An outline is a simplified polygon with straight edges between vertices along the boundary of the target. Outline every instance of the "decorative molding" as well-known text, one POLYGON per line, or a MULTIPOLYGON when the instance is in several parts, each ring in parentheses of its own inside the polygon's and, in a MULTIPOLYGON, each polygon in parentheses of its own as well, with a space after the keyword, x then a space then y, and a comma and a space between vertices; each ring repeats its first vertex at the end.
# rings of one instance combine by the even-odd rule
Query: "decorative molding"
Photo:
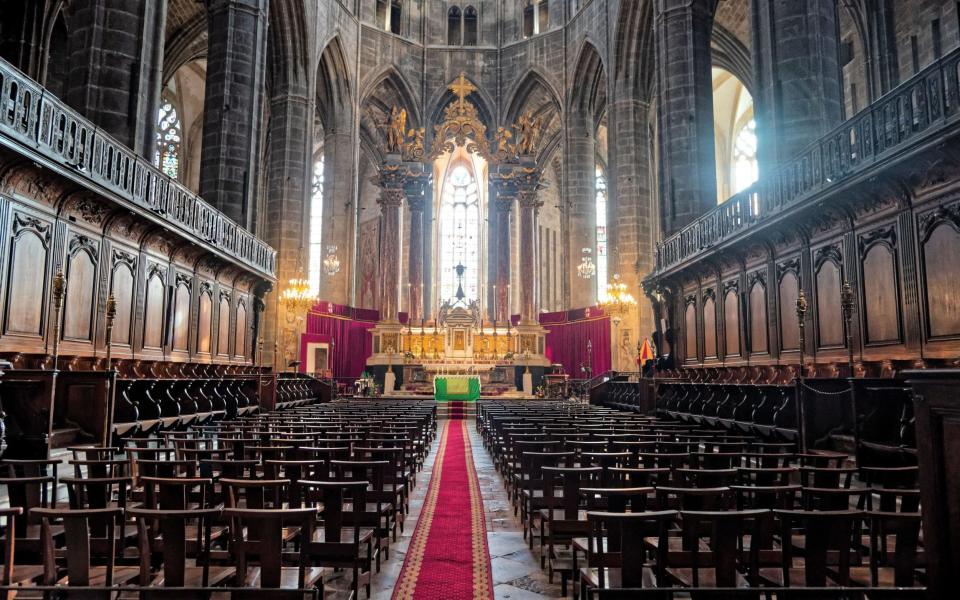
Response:
POLYGON ((192 287, 192 276, 177 272, 175 279, 175 288, 184 285, 189 291, 192 287))
POLYGON ((114 249, 112 259, 112 263, 111 267, 115 270, 118 265, 123 264, 127 265, 134 273, 136 270, 138 259, 137 255, 117 249, 114 249))
POLYGON ((921 243, 925 243, 934 230, 941 224, 946 223, 951 225, 960 233, 960 201, 949 205, 941 205, 936 209, 923 214, 919 219, 919 227, 921 243))
POLYGON ((167 269, 164 265, 157 263, 149 262, 147 270, 147 281, 154 277, 159 277, 166 284, 166 273, 167 269))
POLYGON ((71 258, 81 251, 86 251, 96 262, 97 245, 92 239, 84 235, 76 235, 71 238, 68 247, 68 256, 71 258))
POLYGON ((897 233, 896 226, 892 224, 887 226, 878 228, 864 234, 858 236, 858 246, 860 257, 863 258, 869 249, 876 244, 881 244, 885 245, 891 250, 897 249, 897 233))
POLYGON ((731 290, 735 293, 739 293, 739 284, 738 280, 735 279, 724 282, 722 289, 724 298, 731 290))
POLYGON ((211 297, 212 301, 212 293, 213 287, 211 283, 207 281, 200 282, 199 290, 200 294, 205 294, 211 297))
POLYGON ((14 212, 13 229, 14 238, 24 231, 31 231, 40 237, 46 246, 49 242, 52 228, 51 224, 40 219, 23 213, 14 212))
POLYGON ((827 245, 816 249, 814 256, 814 272, 819 271, 823 264, 829 261, 834 263, 838 268, 842 268, 843 262, 842 252, 839 245, 827 245))
POLYGON ((766 289, 766 277, 762 271, 754 271, 748 275, 748 287, 751 292, 753 287, 758 283, 766 289))
POLYGON ((712 287, 708 287, 703 292, 703 299, 705 303, 708 298, 716 302, 716 290, 712 287))
POLYGON ((800 278, 800 260, 798 257, 779 263, 776 268, 777 276, 777 282, 782 281, 783 277, 789 272, 793 272, 799 280, 800 278))
POLYGON ((684 301, 685 305, 689 306, 690 305, 696 305, 697 303, 697 296, 694 294, 690 294, 685 297, 684 301))

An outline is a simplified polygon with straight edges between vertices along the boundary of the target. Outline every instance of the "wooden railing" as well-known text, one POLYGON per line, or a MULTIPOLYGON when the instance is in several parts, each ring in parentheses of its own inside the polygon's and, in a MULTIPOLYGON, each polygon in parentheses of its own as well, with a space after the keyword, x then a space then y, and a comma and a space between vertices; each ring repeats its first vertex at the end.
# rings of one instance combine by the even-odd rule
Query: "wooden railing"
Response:
POLYGON ((928 66, 810 145, 771 176, 741 192, 657 245, 655 272, 660 273, 694 257, 795 205, 842 183, 900 152, 917 145, 960 119, 960 47, 928 66))
POLYGON ((262 274, 275 277, 276 265, 275 250, 232 221, 198 196, 98 128, 37 83, 5 61, 0 60, 0 143, 10 142, 33 151, 113 194, 162 218, 171 228, 209 245, 262 274))

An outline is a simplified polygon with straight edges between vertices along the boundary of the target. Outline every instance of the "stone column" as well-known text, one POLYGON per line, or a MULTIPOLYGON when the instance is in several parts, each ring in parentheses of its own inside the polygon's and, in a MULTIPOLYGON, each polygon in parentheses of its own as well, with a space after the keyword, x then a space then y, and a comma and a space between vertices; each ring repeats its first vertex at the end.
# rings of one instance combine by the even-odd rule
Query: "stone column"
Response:
POLYGON ((713 15, 713 0, 657 0, 655 6, 655 25, 659 92, 658 117, 662 153, 660 163, 662 169, 661 186, 661 226, 665 235, 670 235, 696 219, 716 205, 716 175, 712 91, 712 68, 710 43, 713 15))
POLYGON ((511 237, 510 216, 518 191, 514 182, 509 179, 502 178, 499 172, 493 172, 490 177, 497 195, 494 201, 494 212, 496 235, 496 257, 494 307, 493 316, 495 321, 504 322, 510 319, 509 292, 511 252, 511 237))
POLYGON ((419 320, 424 318, 424 251, 424 210, 426 202, 426 191, 431 179, 429 171, 425 169, 420 175, 408 175, 405 190, 411 217, 408 259, 408 278, 410 286, 410 302, 408 322, 412 324, 415 319, 419 320))
POLYGON ((838 53, 837 0, 810 0, 806 2, 794 2, 790 0, 776 0, 767 2, 752 2, 753 57, 756 86, 755 102, 758 138, 758 160, 762 181, 767 173, 793 157, 808 144, 840 123, 843 117, 842 82, 838 53))
POLYGON ((131 2, 127 0, 70 0, 69 70, 65 101, 116 139, 153 163, 156 146, 156 132, 161 86, 167 0, 157 0, 153 2, 131 2))
POLYGON ((567 277, 570 295, 568 308, 583 308, 596 303, 597 278, 583 279, 578 276, 577 268, 581 261, 583 247, 591 250, 591 259, 596 263, 596 143, 592 120, 589 116, 581 114, 572 115, 573 126, 568 143, 568 171, 566 196, 569 204, 569 213, 567 277))
POLYGON ((406 194, 404 190, 404 177, 397 171, 391 171, 381 166, 380 181, 381 192, 377 202, 381 209, 380 288, 380 323, 397 323, 400 304, 400 238, 402 222, 402 206, 406 194))
POLYGON ((536 188, 522 190, 518 194, 518 201, 520 216, 520 240, 519 276, 521 282, 520 293, 521 302, 520 311, 520 323, 526 325, 538 325, 538 272, 535 251, 537 228, 537 212, 542 203, 538 200, 536 188))
POLYGON ((239 224, 252 230, 254 204, 259 176, 258 166, 261 160, 260 125, 263 119, 262 101, 264 78, 269 0, 207 0, 208 22, 208 50, 200 179, 200 195, 239 224))

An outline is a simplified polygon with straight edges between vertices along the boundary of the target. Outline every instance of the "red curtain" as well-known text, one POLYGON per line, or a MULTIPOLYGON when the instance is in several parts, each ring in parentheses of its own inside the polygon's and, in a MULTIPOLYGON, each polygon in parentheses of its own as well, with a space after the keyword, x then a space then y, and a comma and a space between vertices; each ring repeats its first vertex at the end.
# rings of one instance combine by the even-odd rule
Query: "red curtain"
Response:
POLYGON ((575 379, 585 378, 585 374, 581 369, 581 364, 586 365, 588 360, 587 341, 592 343, 592 371, 595 376, 611 369, 610 336, 610 320, 599 307, 551 313, 540 314, 540 323, 547 329, 545 354, 552 363, 562 365, 565 372, 575 379))
POLYGON ((368 331, 375 326, 378 316, 377 310, 358 309, 326 302, 320 302, 312 309, 307 318, 306 333, 329 337, 333 344, 331 355, 331 367, 335 377, 350 378, 359 377, 366 365, 366 360, 372 355, 372 336, 368 331))

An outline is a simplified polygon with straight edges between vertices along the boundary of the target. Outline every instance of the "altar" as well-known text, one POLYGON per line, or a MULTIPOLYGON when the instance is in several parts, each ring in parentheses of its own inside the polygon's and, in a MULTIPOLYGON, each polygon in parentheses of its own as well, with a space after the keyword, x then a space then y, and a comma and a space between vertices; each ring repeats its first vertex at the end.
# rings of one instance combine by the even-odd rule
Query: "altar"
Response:
POLYGON ((453 401, 468 401, 472 402, 478 400, 480 396, 481 387, 480 378, 475 375, 436 375, 433 380, 434 384, 434 396, 436 400, 440 402, 453 401))

